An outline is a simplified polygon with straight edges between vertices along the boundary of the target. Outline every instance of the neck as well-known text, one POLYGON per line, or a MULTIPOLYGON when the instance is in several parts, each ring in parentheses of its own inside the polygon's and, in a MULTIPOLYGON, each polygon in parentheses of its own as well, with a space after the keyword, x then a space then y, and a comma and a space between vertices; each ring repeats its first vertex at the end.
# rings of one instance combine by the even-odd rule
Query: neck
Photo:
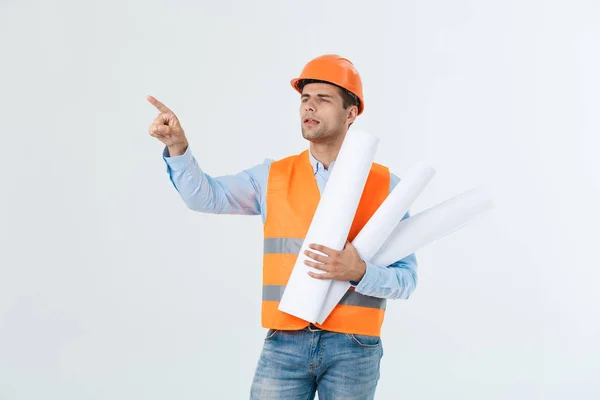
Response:
POLYGON ((341 135, 330 142, 310 142, 310 149, 312 156, 324 165, 325 169, 328 169, 332 162, 336 160, 345 136, 345 135, 341 135))

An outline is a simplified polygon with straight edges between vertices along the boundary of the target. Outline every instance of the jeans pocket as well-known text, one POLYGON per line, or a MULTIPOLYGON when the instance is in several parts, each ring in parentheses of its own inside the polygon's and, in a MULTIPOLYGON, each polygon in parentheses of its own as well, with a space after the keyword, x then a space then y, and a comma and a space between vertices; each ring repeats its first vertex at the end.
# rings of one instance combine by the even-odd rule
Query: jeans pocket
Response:
POLYGON ((357 345, 364 348, 377 348, 381 346, 381 341, 380 337, 376 336, 363 335, 355 334, 348 334, 349 338, 357 345))
POLYGON ((264 340, 266 341, 270 340, 275 336, 278 331, 279 330, 273 329, 269 329, 267 332, 266 336, 264 340))

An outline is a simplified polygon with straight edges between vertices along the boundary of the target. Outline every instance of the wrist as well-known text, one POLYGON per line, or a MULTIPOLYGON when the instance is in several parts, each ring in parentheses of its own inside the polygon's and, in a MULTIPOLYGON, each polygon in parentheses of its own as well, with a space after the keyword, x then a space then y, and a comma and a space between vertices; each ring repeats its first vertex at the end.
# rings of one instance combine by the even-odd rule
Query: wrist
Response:
POLYGON ((366 262, 363 260, 361 260, 359 266, 359 273, 357 274, 356 279, 353 280, 354 282, 359 283, 362 279, 366 273, 366 262))
POLYGON ((188 145, 187 143, 184 144, 174 145, 166 147, 168 148, 169 156, 171 157, 180 156, 184 154, 187 149, 188 145))

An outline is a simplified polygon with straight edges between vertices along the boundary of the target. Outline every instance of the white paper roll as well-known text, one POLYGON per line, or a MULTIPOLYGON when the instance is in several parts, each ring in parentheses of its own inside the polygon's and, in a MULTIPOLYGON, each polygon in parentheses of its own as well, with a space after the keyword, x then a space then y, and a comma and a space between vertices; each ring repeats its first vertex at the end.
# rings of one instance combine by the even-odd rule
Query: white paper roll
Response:
POLYGON ((494 207, 492 200, 484 190, 477 188, 466 191, 457 196, 408 218, 400 222, 380 249, 370 261, 376 266, 386 266, 413 253, 418 249, 447 235, 463 227, 474 218, 485 211, 494 207))
MULTIPOLYGON (((400 222, 414 201, 421 193, 436 173, 432 168, 421 163, 417 163, 399 182, 353 240, 352 243, 363 260, 370 260, 387 240, 393 230, 400 222)), ((319 315, 318 323, 322 324, 342 298, 351 286, 349 282, 336 280, 331 283, 319 315)))
POLYGON ((306 273, 310 270, 318 273, 323 272, 303 264, 307 257, 304 253, 310 243, 320 244, 336 250, 342 250, 345 244, 374 159, 379 139, 363 131, 350 129, 347 133, 318 205, 278 307, 279 310, 310 322, 316 322, 331 281, 312 278, 306 273))
POLYGON ((411 205, 429 183, 435 174, 433 168, 418 162, 396 186, 361 230, 352 242, 363 259, 371 259, 385 242, 406 213, 411 205))

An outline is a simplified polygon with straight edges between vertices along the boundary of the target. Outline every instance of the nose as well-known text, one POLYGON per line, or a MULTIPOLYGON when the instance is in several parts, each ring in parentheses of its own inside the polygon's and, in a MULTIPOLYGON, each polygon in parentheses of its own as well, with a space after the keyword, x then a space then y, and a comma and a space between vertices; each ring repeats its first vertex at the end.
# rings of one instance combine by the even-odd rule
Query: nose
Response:
POLYGON ((316 107, 313 100, 312 99, 308 99, 304 104, 303 107, 305 111, 312 111, 312 112, 316 111, 316 107))

